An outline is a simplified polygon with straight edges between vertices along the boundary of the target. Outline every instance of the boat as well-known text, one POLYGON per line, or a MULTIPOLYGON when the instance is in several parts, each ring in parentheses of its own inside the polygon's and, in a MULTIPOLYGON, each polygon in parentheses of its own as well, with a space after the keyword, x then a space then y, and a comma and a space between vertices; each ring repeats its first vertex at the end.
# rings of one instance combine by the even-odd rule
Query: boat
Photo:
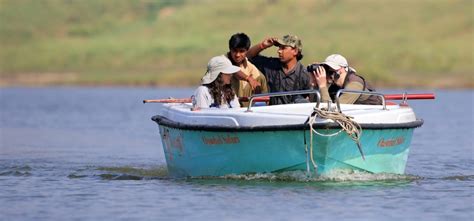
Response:
MULTIPOLYGON (((411 140, 415 128, 422 126, 423 120, 417 118, 413 110, 407 103, 407 93, 403 94, 401 103, 385 102, 389 96, 374 92, 339 90, 335 103, 321 103, 318 90, 306 90, 255 95, 250 98, 250 104, 248 108, 220 109, 213 108, 191 111, 192 104, 188 102, 167 103, 162 106, 159 113, 151 119, 158 124, 169 175, 173 177, 212 177, 236 174, 277 173, 289 171, 305 171, 309 174, 323 175, 335 170, 344 170, 363 171, 371 173, 383 173, 404 174, 408 158, 411 140), (263 106, 252 105, 256 100, 276 96, 285 96, 316 93, 318 102, 263 106), (382 97, 383 105, 370 105, 340 104, 338 98, 343 93, 351 93, 370 94, 382 97), (343 124, 333 118, 322 118, 321 110, 348 120, 343 124), (345 124, 351 125, 355 132, 348 132, 345 124)), ((413 94, 412 99, 426 99, 426 97, 417 98, 413 94)))

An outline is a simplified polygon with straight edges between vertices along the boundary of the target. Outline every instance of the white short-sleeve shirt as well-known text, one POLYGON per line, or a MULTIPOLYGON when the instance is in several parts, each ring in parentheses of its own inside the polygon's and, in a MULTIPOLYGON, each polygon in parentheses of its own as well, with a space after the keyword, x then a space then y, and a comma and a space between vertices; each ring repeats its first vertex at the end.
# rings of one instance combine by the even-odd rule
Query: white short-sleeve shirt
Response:
MULTIPOLYGON (((209 88, 205 86, 199 86, 194 93, 193 102, 194 107, 205 108, 211 108, 211 106, 214 102, 214 100, 209 91, 209 88)), ((230 103, 224 102, 218 107, 220 108, 240 108, 240 104, 237 96, 235 96, 233 100, 230 103)))

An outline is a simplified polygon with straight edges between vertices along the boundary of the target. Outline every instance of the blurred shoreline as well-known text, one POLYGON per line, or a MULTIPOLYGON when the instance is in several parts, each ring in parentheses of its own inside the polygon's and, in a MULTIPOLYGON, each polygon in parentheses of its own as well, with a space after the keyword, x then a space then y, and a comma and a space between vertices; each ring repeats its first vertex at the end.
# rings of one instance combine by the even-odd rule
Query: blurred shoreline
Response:
MULTIPOLYGON (((185 79, 186 75, 175 77, 177 78, 161 80, 159 74, 156 74, 156 80, 141 81, 140 79, 133 79, 132 73, 127 81, 123 79, 119 81, 114 79, 99 81, 89 81, 80 77, 80 75, 72 73, 39 73, 30 74, 18 74, 0 77, 0 88, 9 87, 39 87, 62 86, 92 87, 96 86, 115 87, 174 87, 181 88, 198 86, 200 83, 198 74, 191 79, 185 79)), ((367 80, 377 88, 386 88, 425 89, 474 89, 474 82, 472 78, 470 79, 447 77, 446 78, 422 79, 416 75, 400 77, 404 80, 402 81, 379 81, 374 83, 369 79, 367 80)))
MULTIPOLYGON (((361 76, 377 88, 474 88, 473 56, 474 18, 472 0, 430 0, 406 1, 342 0, 338 1, 320 0, 259 0, 246 2, 239 0, 218 1, 210 0, 195 1, 177 0, 172 1, 152 0, 134 1, 124 0, 106 1, 84 0, 80 1, 32 0, 0 0, 0 87, 16 86, 49 86, 62 85, 85 86, 137 86, 150 87, 197 86, 204 72, 209 58, 226 53, 230 36, 241 31, 250 36, 252 45, 257 44, 267 37, 280 37, 286 34, 295 34, 302 40, 303 48, 302 64, 306 65, 324 60, 327 55, 336 53, 344 55, 361 76)), ((277 47, 272 47, 260 53, 265 56, 277 57, 277 47)))

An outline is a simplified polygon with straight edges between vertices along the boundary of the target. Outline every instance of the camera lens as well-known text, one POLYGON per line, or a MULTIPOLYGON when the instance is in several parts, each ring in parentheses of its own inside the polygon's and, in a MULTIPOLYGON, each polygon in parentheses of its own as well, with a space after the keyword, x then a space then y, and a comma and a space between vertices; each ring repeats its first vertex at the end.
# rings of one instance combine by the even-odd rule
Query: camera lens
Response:
POLYGON ((320 65, 321 64, 312 64, 307 66, 307 71, 311 73, 317 70, 320 65))

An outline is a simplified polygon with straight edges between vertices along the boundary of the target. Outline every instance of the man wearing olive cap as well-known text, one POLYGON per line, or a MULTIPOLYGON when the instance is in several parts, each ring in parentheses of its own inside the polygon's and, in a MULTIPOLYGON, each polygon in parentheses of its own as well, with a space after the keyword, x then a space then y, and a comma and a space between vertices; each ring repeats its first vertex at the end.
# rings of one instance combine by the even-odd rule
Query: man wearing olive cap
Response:
MULTIPOLYGON (((280 92, 287 91, 306 90, 310 89, 310 80, 309 75, 304 66, 299 62, 303 58, 301 41, 296 35, 286 35, 280 38, 269 37, 265 39, 260 43, 251 47, 247 52, 247 56, 256 67, 264 74, 267 79, 268 87, 270 92, 280 92), (258 54, 263 50, 273 46, 279 47, 277 48, 278 57, 267 57, 258 54)), ((307 102, 307 100, 301 95, 272 97, 271 96, 269 105, 307 102)))

